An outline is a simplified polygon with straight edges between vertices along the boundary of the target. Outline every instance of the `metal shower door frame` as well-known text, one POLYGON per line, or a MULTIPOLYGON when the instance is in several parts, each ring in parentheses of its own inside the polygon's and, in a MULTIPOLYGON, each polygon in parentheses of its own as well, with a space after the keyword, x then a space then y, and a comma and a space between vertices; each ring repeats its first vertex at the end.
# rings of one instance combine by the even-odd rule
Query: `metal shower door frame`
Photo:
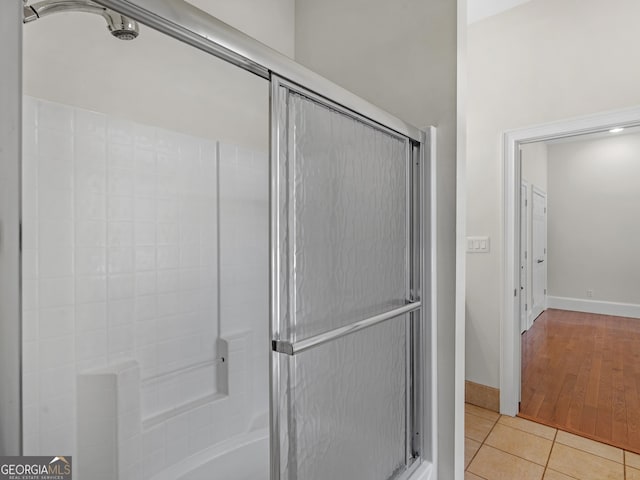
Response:
POLYGON ((23 433, 22 418, 22 322, 21 301, 22 297, 21 238, 21 225, 22 113, 22 23, 23 3, 17 0, 0 2, 0 80, 0 182, 0 456, 22 455, 22 437, 23 433))
MULTIPOLYGON (((283 394, 279 355, 293 356, 312 348, 387 321, 406 321, 406 405, 405 416, 406 444, 405 471, 396 480, 410 479, 425 458, 425 449, 428 442, 421 433, 433 424, 426 419, 425 396, 431 389, 428 383, 424 362, 429 356, 430 348, 426 341, 428 335, 423 320, 430 317, 422 306, 429 304, 429 284, 423 270, 429 262, 425 257, 424 241, 427 237, 422 221, 429 216, 425 198, 425 188, 430 172, 425 161, 426 157, 427 133, 422 131, 418 142, 337 103, 272 73, 270 103, 271 112, 270 191, 269 197, 270 223, 270 334, 271 341, 270 366, 270 432, 271 480, 281 480, 281 428, 283 420, 280 415, 280 403, 283 394), (405 305, 360 321, 300 340, 289 339, 282 335, 281 306, 281 230, 283 221, 280 217, 280 203, 284 191, 288 191, 290 185, 281 185, 280 163, 283 151, 291 151, 290 139, 286 145, 282 145, 283 131, 283 112, 287 107, 281 100, 281 92, 284 88, 287 96, 293 92, 406 142, 406 241, 405 270, 406 274, 405 305)), ((290 255, 294 245, 289 245, 290 255)))
MULTIPOLYGON (((436 130, 432 126, 424 131, 403 121, 339 86, 183 0, 92 0, 97 3, 129 17, 147 26, 268 80, 275 74, 305 88, 379 125, 406 136, 414 143, 414 161, 420 165, 416 181, 420 186, 422 194, 416 215, 420 217, 422 224, 419 232, 422 297, 421 317, 414 340, 421 355, 417 363, 420 371, 415 377, 420 398, 422 434, 420 438, 422 466, 416 474, 426 478, 437 469, 437 356, 436 287, 436 163, 436 130)), ((0 96, 11 101, 8 108, 0 111, 0 136, 10 148, 0 152, 0 174, 11 188, 0 208, 0 287, 0 329, 4 362, 0 362, 0 382, 3 386, 3 398, 11 398, 11 402, 0 402, 0 422, 3 426, 0 436, 0 453, 11 454, 21 451, 22 421, 21 400, 16 404, 12 399, 20 399, 21 385, 20 244, 20 157, 21 133, 20 128, 21 80, 15 82, 11 72, 22 72, 22 26, 20 21, 24 3, 20 0, 0 1, 0 23, 6 26, 15 21, 15 28, 2 28, 0 34, 3 40, 0 52, 3 80, 0 84, 0 96)))

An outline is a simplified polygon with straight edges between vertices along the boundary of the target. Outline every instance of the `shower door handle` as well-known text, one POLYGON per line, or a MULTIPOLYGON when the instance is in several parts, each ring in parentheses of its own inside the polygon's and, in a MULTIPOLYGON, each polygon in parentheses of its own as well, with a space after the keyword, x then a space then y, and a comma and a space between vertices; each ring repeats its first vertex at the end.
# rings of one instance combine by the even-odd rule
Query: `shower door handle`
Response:
POLYGON ((281 353, 289 355, 293 355, 344 336, 364 329, 369 327, 414 311, 421 307, 421 301, 409 302, 403 306, 345 326, 295 342, 283 340, 272 340, 272 350, 281 353))

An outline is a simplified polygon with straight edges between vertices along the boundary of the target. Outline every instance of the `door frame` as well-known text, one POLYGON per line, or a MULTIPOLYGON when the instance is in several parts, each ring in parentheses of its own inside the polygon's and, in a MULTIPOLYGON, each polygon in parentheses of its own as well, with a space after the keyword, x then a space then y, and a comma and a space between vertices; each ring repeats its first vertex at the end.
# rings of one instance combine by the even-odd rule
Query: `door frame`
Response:
POLYGON ((547 192, 534 185, 531 191, 530 219, 531 231, 531 236, 530 234, 531 243, 530 247, 531 253, 531 276, 532 280, 531 285, 531 307, 529 317, 529 323, 528 328, 532 327, 534 319, 547 309, 547 294, 548 282, 547 278, 548 274, 548 239, 547 203, 547 192), (544 272, 544 297, 542 310, 537 314, 534 310, 533 267, 534 269, 533 246, 534 233, 533 224, 533 201, 534 195, 538 195, 544 198, 544 236, 545 240, 544 255, 545 259, 544 272))
POLYGON ((619 126, 633 126, 640 125, 640 107, 609 111, 505 131, 502 136, 503 195, 502 202, 502 239, 501 306, 500 397, 500 410, 502 414, 514 416, 518 414, 521 388, 520 302, 519 290, 520 200, 521 167, 519 160, 519 145, 603 131, 619 126))
POLYGON ((528 283, 529 271, 528 253, 530 249, 529 246, 529 213, 527 205, 527 200, 529 196, 529 182, 521 179, 520 202, 521 209, 520 226, 519 261, 521 270, 524 263, 524 277, 522 271, 520 271, 520 295, 525 298, 525 302, 520 303, 520 329, 523 334, 529 327, 529 311, 525 308, 524 313, 522 307, 523 303, 526 305, 526 300, 528 297, 529 281, 528 283), (525 204, 524 212, 526 217, 523 223, 522 214, 522 198, 524 188, 525 204), (524 243, 522 237, 523 228, 525 237, 524 243), (523 258, 523 249, 525 253, 523 258))

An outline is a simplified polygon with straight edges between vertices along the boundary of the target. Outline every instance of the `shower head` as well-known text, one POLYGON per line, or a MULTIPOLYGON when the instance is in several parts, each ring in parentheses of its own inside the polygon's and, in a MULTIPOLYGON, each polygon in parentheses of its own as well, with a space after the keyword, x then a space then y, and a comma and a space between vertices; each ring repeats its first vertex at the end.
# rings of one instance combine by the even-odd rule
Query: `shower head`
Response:
POLYGON ((139 32, 138 24, 132 19, 89 0, 44 0, 31 5, 24 5, 24 11, 23 22, 28 23, 34 21, 47 15, 63 12, 86 12, 101 15, 107 23, 107 27, 110 33, 115 37, 122 40, 133 40, 138 36, 139 32))
POLYGON ((103 8, 102 16, 104 17, 107 22, 107 27, 110 33, 115 37, 121 40, 134 40, 139 34, 139 30, 137 22, 127 17, 110 10, 103 8))

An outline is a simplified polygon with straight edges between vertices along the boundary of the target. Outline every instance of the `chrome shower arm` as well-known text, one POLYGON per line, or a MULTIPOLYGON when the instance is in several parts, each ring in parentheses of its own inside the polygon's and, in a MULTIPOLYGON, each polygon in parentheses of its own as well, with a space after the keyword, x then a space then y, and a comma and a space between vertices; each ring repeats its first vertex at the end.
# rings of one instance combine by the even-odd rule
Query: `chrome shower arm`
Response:
POLYGON ((104 7, 89 0, 44 0, 33 4, 24 6, 24 10, 23 23, 28 23, 48 15, 64 12, 83 12, 101 15, 105 19, 109 31, 118 38, 128 40, 137 37, 139 31, 137 23, 133 20, 118 13, 104 7))
POLYGON ((68 11, 92 13, 102 15, 105 8, 90 1, 72 0, 46 0, 30 5, 24 6, 24 23, 30 22, 47 15, 68 11))

